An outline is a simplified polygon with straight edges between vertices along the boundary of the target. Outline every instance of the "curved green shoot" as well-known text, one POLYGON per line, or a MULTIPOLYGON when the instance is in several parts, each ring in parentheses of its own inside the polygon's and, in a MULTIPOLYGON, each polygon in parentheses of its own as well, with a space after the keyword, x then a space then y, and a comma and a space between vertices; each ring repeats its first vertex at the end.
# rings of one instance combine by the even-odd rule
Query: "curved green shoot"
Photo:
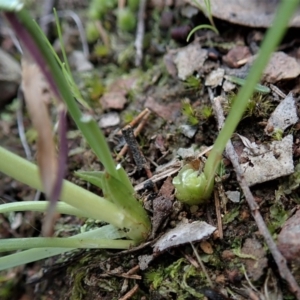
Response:
MULTIPOLYGON (((245 79, 234 76, 225 76, 226 79, 241 86, 245 85, 246 84, 246 80, 245 79)), ((263 94, 267 94, 271 92, 271 89, 268 87, 260 84, 256 84, 255 89, 255 91, 263 94)))
POLYGON ((197 31, 203 29, 209 29, 213 31, 217 34, 219 34, 216 28, 217 27, 212 26, 208 24, 203 24, 198 26, 197 26, 191 30, 187 37, 186 41, 188 42, 193 34, 197 31))
POLYGON ((201 5, 198 0, 193 0, 194 4, 202 11, 209 20, 210 24, 216 29, 214 30, 218 35, 219 33, 215 25, 212 14, 211 5, 211 0, 204 0, 204 6, 201 5))

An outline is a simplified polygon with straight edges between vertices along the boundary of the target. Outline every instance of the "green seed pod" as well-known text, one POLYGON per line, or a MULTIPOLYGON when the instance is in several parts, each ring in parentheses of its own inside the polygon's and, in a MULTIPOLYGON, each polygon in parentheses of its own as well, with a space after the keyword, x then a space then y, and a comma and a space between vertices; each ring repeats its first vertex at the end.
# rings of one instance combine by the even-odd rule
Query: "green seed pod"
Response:
POLYGON ((86 25, 86 33, 87 41, 91 43, 96 41, 99 37, 99 32, 94 22, 88 22, 86 25))
POLYGON ((191 165, 187 164, 180 170, 178 174, 173 180, 173 185, 175 186, 176 190, 175 194, 177 199, 182 202, 190 205, 194 205, 202 203, 206 201, 202 196, 204 192, 207 183, 207 179, 203 172, 199 173, 199 172, 194 170, 191 165))
POLYGON ((117 25, 120 30, 125 31, 131 31, 135 28, 136 22, 136 16, 127 8, 122 9, 118 10, 117 15, 117 25))

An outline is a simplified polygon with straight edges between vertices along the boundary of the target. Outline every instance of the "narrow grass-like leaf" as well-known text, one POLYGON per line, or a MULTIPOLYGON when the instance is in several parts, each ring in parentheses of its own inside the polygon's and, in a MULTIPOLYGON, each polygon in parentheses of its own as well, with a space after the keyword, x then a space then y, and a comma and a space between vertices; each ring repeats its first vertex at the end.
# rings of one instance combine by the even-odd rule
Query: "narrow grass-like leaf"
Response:
POLYGON ((104 196, 106 192, 105 193, 103 182, 105 175, 106 174, 102 171, 76 171, 75 174, 77 176, 81 179, 90 183, 102 189, 103 191, 104 196))
MULTIPOLYGON (((19 202, 15 202, 3 204, 0 205, 0 213, 18 212, 25 211, 31 211, 46 212, 47 208, 49 204, 48 201, 23 201, 19 202)), ((83 211, 79 210, 74 207, 63 202, 58 202, 55 208, 55 211, 62 214, 75 215, 75 216, 89 218, 89 215, 87 214, 83 211)))
MULTIPOLYGON (((245 85, 246 84, 246 80, 241 78, 239 78, 235 76, 226 76, 226 79, 241 86, 245 85)), ((260 84, 256 84, 254 90, 263 94, 267 94, 271 92, 270 88, 269 88, 266 86, 260 84)))
POLYGON ((24 249, 41 248, 49 247, 50 248, 68 248, 75 249, 73 248, 81 249, 79 248, 93 249, 97 248, 100 249, 127 249, 134 245, 134 242, 130 240, 111 240, 98 238, 49 238, 24 238, 2 239, 0 241, 0 252, 4 252, 24 249))
MULTIPOLYGON (((4 270, 10 268, 20 265, 25 264, 43 259, 60 254, 76 249, 64 248, 51 248, 47 247, 45 248, 36 248, 19 252, 14 254, 8 255, 0 258, 0 270, 4 270)), ((100 228, 86 232, 70 237, 70 239, 74 239, 74 238, 78 239, 85 238, 89 239, 94 237, 101 238, 109 240, 113 240, 123 238, 127 235, 125 232, 111 225, 107 225, 100 228)))

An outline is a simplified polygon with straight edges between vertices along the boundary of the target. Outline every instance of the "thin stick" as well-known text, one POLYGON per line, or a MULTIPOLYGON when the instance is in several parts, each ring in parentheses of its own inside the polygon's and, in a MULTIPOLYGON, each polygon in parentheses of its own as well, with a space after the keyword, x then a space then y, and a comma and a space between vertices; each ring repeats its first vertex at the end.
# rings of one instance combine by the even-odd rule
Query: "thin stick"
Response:
MULTIPOLYGON (((128 124, 126 125, 131 125, 129 126, 134 127, 139 123, 141 119, 143 119, 146 114, 150 113, 150 110, 147 108, 145 109, 141 112, 128 124)), ((117 135, 121 135, 122 134, 122 130, 120 129, 117 133, 117 135)))
POLYGON ((145 28, 145 20, 146 0, 140 0, 139 7, 138 18, 138 22, 136 35, 135 44, 136 51, 135 64, 136 67, 140 67, 143 57, 143 43, 145 28))
MULTIPOLYGON (((144 127, 147 120, 151 113, 148 109, 145 109, 131 122, 128 124, 132 127, 135 126, 139 121, 140 123, 134 131, 134 135, 135 137, 138 136, 144 127), (140 121, 141 119, 141 123, 140 121)), ((122 159, 127 152, 128 150, 128 144, 125 144, 119 153, 116 158, 116 161, 120 161, 120 159, 122 159)), ((121 132, 122 134, 122 131, 121 132)))
POLYGON ((192 244, 194 243, 190 243, 192 247, 194 253, 201 268, 206 277, 208 284, 211 287, 213 287, 213 284, 205 267, 205 266, 202 261, 194 245, 192 244))
POLYGON ((163 179, 176 173, 180 170, 181 166, 180 162, 176 163, 175 163, 173 168, 167 169, 159 173, 154 175, 150 178, 140 183, 133 188, 135 189, 133 190, 138 191, 144 188, 144 184, 150 179, 153 183, 155 183, 163 179))
MULTIPOLYGON (((254 198, 246 181, 243 176, 243 173, 240 166, 238 161, 238 157, 230 140, 228 141, 226 148, 226 153, 231 161, 236 173, 237 179, 244 194, 246 200, 251 210, 252 215, 255 220, 257 225, 260 232, 263 236, 268 247, 276 263, 281 277, 286 280, 289 286, 291 292, 300 300, 300 288, 297 283, 295 279, 287 266, 286 260, 279 251, 259 211, 259 207, 256 203, 254 198)), ((211 101, 217 120, 219 127, 222 127, 224 123, 224 117, 223 110, 221 104, 221 97, 216 97, 211 101)))
POLYGON ((223 239, 223 234, 222 221, 220 209, 220 202, 219 195, 217 190, 215 190, 214 194, 215 204, 217 219, 217 223, 219 238, 222 239, 223 239))
POLYGON ((97 20, 95 23, 96 27, 103 42, 103 43, 107 49, 108 49, 112 48, 110 47, 110 43, 108 35, 100 20, 97 20))
POLYGON ((123 297, 119 298, 119 300, 125 300, 129 299, 138 291, 139 287, 139 286, 137 283, 130 291, 126 293, 123 297))
POLYGON ((118 10, 123 9, 125 7, 126 1, 127 0, 118 0, 118 10))

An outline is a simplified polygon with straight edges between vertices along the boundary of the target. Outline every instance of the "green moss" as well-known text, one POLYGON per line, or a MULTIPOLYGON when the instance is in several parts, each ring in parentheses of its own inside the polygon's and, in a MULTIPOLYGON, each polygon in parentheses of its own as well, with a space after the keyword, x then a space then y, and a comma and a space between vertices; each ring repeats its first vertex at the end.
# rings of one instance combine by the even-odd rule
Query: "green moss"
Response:
POLYGON ((269 230, 271 234, 274 234, 285 222, 288 218, 289 215, 287 211, 286 211, 281 203, 278 202, 276 203, 270 207, 270 219, 267 225, 269 230))
POLYGON ((84 287, 84 279, 86 275, 85 269, 81 270, 76 269, 76 271, 72 272, 71 275, 73 278, 73 285, 71 297, 70 299, 73 300, 78 300, 83 298, 83 297, 86 293, 86 291, 84 287))
POLYGON ((190 76, 186 79, 185 83, 184 81, 183 83, 185 87, 188 91, 192 91, 196 90, 194 91, 200 90, 202 85, 201 82, 200 78, 199 78, 195 76, 190 76))
POLYGON ((188 100, 187 98, 182 101, 182 114, 187 117, 187 120, 189 124, 193 125, 197 125, 199 122, 198 118, 196 116, 196 112, 191 105, 189 99, 188 100))
POLYGON ((188 263, 182 258, 176 261, 170 265, 166 267, 162 266, 159 268, 151 268, 145 275, 145 280, 150 287, 157 292, 163 297, 170 300, 171 295, 176 295, 176 299, 191 299, 191 297, 195 297, 198 299, 204 299, 203 295, 197 293, 193 286, 198 287, 207 285, 206 279, 203 273, 188 263))
POLYGON ((92 1, 91 2, 88 11, 88 17, 89 19, 94 20, 102 19, 105 15, 107 13, 113 9, 117 6, 117 1, 115 0, 94 0, 92 1))
POLYGON ((274 131, 272 135, 272 138, 277 141, 281 141, 283 136, 283 131, 280 129, 278 129, 274 131))
POLYGON ((15 293, 16 283, 15 278, 8 279, 8 277, 4 276, 0 276, 0 299, 4 300, 8 300, 12 299, 15 293))
MULTIPOLYGON (((272 111, 274 105, 271 102, 268 95, 264 95, 260 93, 256 92, 252 96, 248 101, 248 103, 247 107, 243 116, 243 118, 252 117, 260 117, 264 118, 269 116, 271 111, 272 111)), ((224 110, 228 113, 234 102, 237 95, 233 92, 228 94, 228 104, 226 105, 224 110)))
POLYGON ((212 117, 213 113, 213 110, 211 106, 208 106, 206 105, 202 107, 200 111, 201 119, 207 120, 208 119, 211 117, 212 117))
MULTIPOLYGON (((278 189, 275 193, 275 196, 276 202, 279 202, 281 197, 285 195, 289 195, 293 193, 296 189, 297 190, 300 184, 300 163, 298 162, 295 167, 294 171, 293 175, 292 173, 289 177, 283 179, 278 189)), ((297 196, 293 194, 293 199, 297 198, 297 196)), ((299 204, 300 202, 300 201, 298 202, 299 204)))

